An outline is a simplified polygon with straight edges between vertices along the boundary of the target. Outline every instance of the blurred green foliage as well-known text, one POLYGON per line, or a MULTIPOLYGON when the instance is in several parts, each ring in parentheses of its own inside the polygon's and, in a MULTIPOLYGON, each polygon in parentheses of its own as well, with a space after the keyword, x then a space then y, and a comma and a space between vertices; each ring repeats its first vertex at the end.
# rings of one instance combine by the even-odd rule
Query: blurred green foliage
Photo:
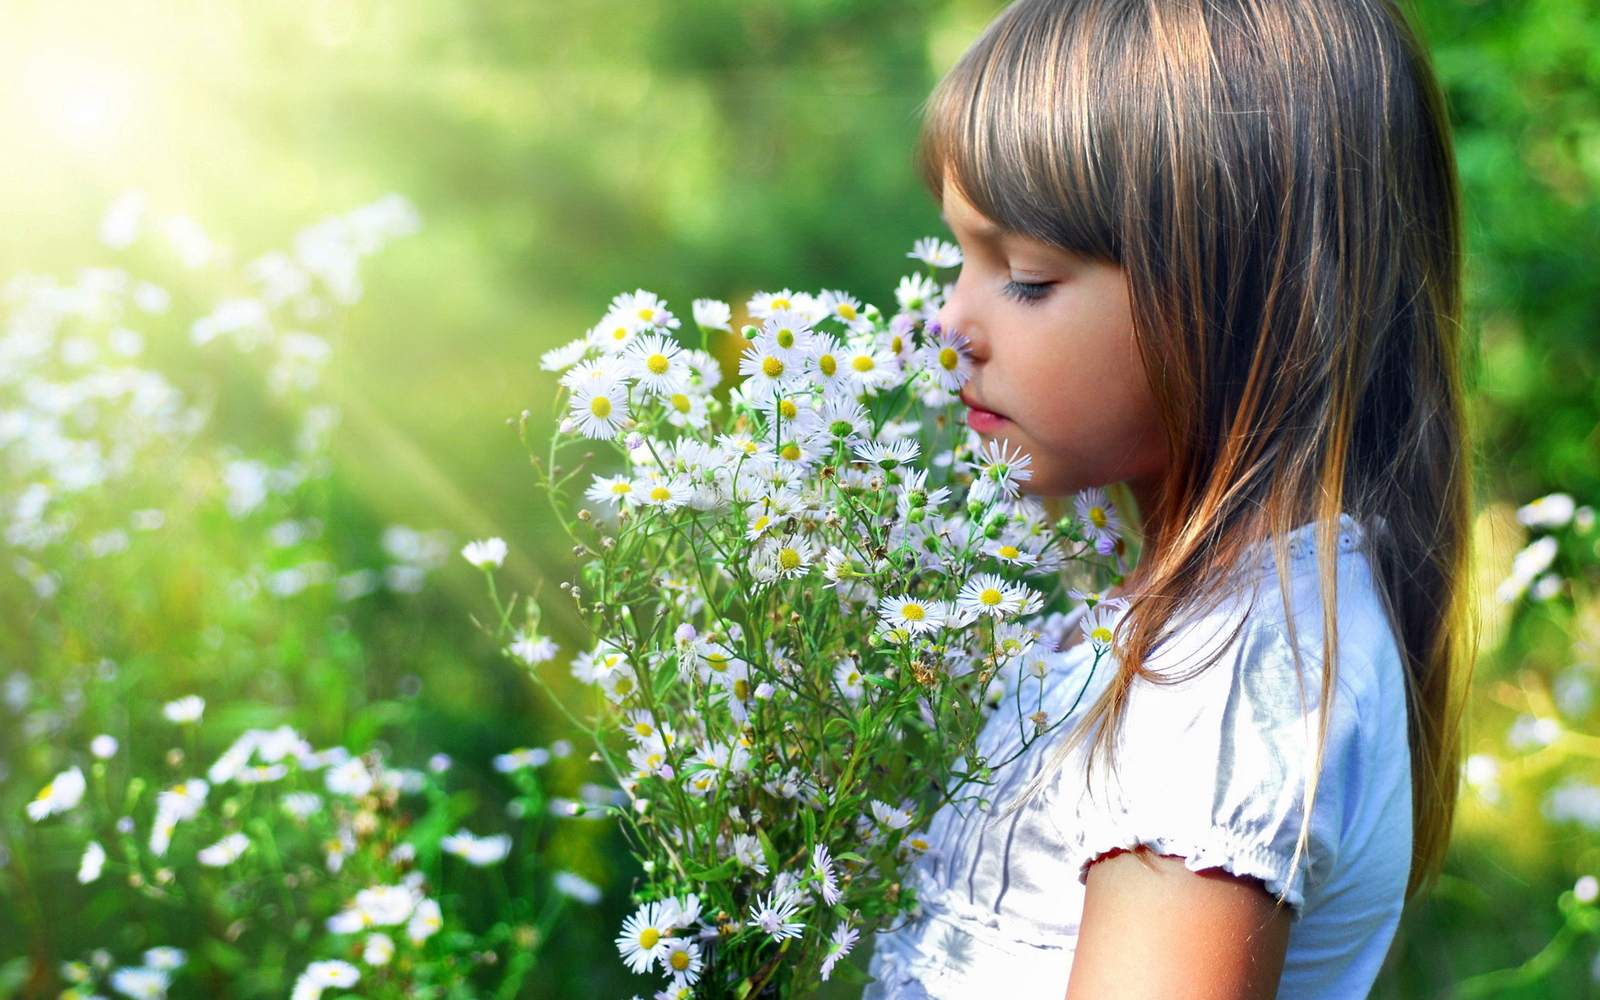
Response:
MULTIPOLYGON (((905 247, 941 226, 910 168, 917 109, 934 82, 1000 5, 992 0, 442 0, 422 5, 386 0, 141 0, 11 0, 0 20, 0 276, 24 269, 62 273, 110 260, 93 233, 106 203, 127 188, 147 190, 153 207, 198 218, 242 261, 285 241, 301 224, 396 189, 419 205, 426 228, 369 269, 366 297, 337 328, 324 391, 344 414, 317 502, 326 545, 341 566, 377 563, 381 528, 395 522, 511 541, 508 580, 523 591, 554 588, 570 565, 507 419, 546 412, 554 381, 535 360, 596 320, 612 294, 642 285, 684 308, 697 295, 738 301, 776 275, 801 287, 841 287, 886 302, 905 247)), ((1596 366, 1600 359, 1600 11, 1591 0, 1420 0, 1417 12, 1453 109, 1466 200, 1471 333, 1476 336, 1485 573, 1492 584, 1522 540, 1504 507, 1557 488, 1600 499, 1596 366)), ((382 705, 405 706, 373 724, 418 741, 404 753, 446 752, 480 775, 495 752, 554 737, 560 724, 467 621, 481 581, 456 560, 420 596, 380 594, 348 606, 298 605, 293 612, 230 623, 207 591, 226 524, 99 583, 75 621, 140 622, 139 627, 52 645, 34 613, 4 609, 0 672, 24 671, 43 686, 67 684, 110 655, 138 682, 82 709, 69 726, 4 742, 11 784, 28 785, 122 712, 147 726, 162 700, 198 687, 238 700, 239 723, 290 720, 323 743, 382 705), (249 632, 249 640, 211 647, 212 627, 249 632)), ((1499 807, 1468 799, 1448 878, 1409 916, 1378 996, 1440 996, 1457 981, 1534 957, 1565 923, 1555 899, 1580 874, 1600 871, 1600 833, 1541 813, 1542 795, 1594 762, 1578 753, 1559 767, 1533 768, 1499 807)), ((1507 638, 1479 667, 1472 748, 1510 758, 1506 732, 1567 669, 1596 655, 1573 641, 1581 614, 1558 602, 1506 617, 1493 608, 1485 639, 1507 638)), ((217 439, 270 449, 282 417, 269 397, 242 391, 248 359, 184 368, 184 390, 209 403, 217 439)), ((573 921, 529 995, 628 995, 609 943, 617 911, 573 921)), ((1545 980, 1496 985, 1496 996, 1593 996, 1593 937, 1580 937, 1545 980)), ((151 249, 149 263, 179 300, 217 291, 210 271, 187 271, 151 249)), ((626 889, 625 856, 584 840, 567 864, 626 889)), ((143 330, 153 358, 179 356, 186 330, 157 324, 143 330)), ((554 601, 548 626, 569 650, 582 641, 554 601)), ((30 930, 39 939, 73 933, 59 922, 30 930)), ((0 896, 1 927, 20 912, 0 896)), ((1595 731, 1590 714, 1564 724, 1595 731)))

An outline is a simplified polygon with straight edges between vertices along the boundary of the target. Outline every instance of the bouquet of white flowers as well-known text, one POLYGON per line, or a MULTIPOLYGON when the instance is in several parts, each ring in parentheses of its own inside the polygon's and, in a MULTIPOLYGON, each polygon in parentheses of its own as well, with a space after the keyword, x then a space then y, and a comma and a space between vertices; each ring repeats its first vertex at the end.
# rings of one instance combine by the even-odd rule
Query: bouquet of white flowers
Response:
MULTIPOLYGON (((594 632, 595 644, 572 660, 571 672, 598 694, 583 726, 627 798, 616 811, 647 877, 616 943, 630 968, 669 977, 657 998, 797 996, 838 972, 861 931, 882 926, 917 905, 900 872, 927 845, 918 832, 941 803, 973 798, 1001 762, 982 758, 975 737, 1000 703, 1030 741, 1056 724, 1038 704, 1071 568, 1084 578, 1121 572, 1117 519, 1103 495, 1079 498, 1078 514, 1055 519, 1019 489, 1030 477, 1030 457, 969 434, 954 403, 973 366, 963 337, 933 321, 945 293, 936 273, 961 262, 955 247, 925 239, 912 252, 929 270, 901 281, 892 318, 844 293, 762 292, 749 301, 737 386, 729 389, 707 343, 714 331, 733 332, 730 306, 706 299, 693 303, 699 345, 679 342, 680 320, 652 293, 622 294, 588 335, 543 356, 544 368, 563 372, 557 405, 568 411, 538 467, 582 563, 580 583, 561 585, 594 632), (589 457, 563 472, 558 452, 585 439, 613 443, 621 462, 615 473, 592 475, 589 457), (575 483, 589 506, 571 514, 575 483)), ((538 630, 538 607, 496 600, 506 652, 531 667, 555 654, 538 630)), ((505 550, 492 540, 469 547, 468 557, 492 574, 505 550)), ((1091 612, 1091 641, 1104 653, 1110 605, 1091 612)))

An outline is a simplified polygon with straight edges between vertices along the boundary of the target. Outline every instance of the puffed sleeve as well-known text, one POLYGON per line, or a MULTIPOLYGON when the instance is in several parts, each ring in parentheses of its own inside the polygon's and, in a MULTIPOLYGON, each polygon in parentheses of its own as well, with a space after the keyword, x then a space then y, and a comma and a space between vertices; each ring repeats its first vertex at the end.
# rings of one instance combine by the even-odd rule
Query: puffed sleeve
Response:
POLYGON ((1316 820, 1339 812, 1340 782, 1327 777, 1340 771, 1353 751, 1354 732, 1333 727, 1327 735, 1308 848, 1296 859, 1320 718, 1321 634, 1298 636, 1302 654, 1297 664, 1283 619, 1263 621, 1247 615, 1214 613, 1182 630, 1147 660, 1146 667, 1169 684, 1136 678, 1109 764, 1089 771, 1082 790, 1059 801, 1055 817, 1085 882, 1090 865, 1110 852, 1144 846, 1159 854, 1183 857, 1189 870, 1219 869, 1258 879, 1299 913, 1305 898, 1306 880, 1332 864, 1339 836, 1316 820))

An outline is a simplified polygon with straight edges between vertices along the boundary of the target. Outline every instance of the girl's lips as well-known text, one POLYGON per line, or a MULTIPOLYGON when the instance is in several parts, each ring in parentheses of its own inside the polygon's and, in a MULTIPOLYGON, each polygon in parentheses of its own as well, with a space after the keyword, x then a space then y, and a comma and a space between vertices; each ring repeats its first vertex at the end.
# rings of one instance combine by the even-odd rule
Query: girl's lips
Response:
POLYGON ((981 434, 993 434, 998 432, 1005 424, 1009 423, 1008 419, 1000 414, 977 407, 970 407, 965 421, 971 429, 981 434))

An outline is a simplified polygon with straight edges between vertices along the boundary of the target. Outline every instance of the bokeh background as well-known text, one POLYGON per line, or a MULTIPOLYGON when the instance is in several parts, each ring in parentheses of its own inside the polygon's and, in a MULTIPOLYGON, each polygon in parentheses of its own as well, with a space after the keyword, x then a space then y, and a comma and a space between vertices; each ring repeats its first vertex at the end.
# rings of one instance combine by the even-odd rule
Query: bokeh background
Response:
MULTIPOLYGON (((0 541, 0 860, 0 996, 58 996, 57 963, 102 947, 126 957, 151 944, 181 944, 202 955, 215 927, 76 885, 77 850, 22 818, 22 804, 101 732, 117 733, 133 766, 176 779, 164 701, 200 692, 217 727, 189 752, 207 760, 247 725, 291 723, 319 746, 377 741, 408 766, 447 753, 460 814, 493 831, 514 791, 494 782, 493 755, 559 738, 563 727, 524 675, 471 622, 485 607, 482 578, 453 553, 464 540, 498 534, 511 544, 501 587, 550 593, 570 572, 566 547, 537 491, 513 418, 530 409, 530 436, 544 435, 555 381, 537 357, 592 325, 615 293, 642 287, 666 296, 682 316, 695 296, 740 301, 762 286, 837 287, 886 303, 914 237, 944 233, 910 166, 919 103, 1001 4, 980 0, 6 0, 0 17, 0 280, 23 271, 71 280, 85 267, 122 267, 168 288, 176 307, 139 319, 145 358, 204 412, 204 426, 180 451, 289 463, 307 407, 333 405, 341 416, 307 482, 249 514, 229 514, 222 474, 175 475, 181 454, 95 494, 96 511, 167 509, 165 535, 106 555, 72 535, 41 549, 0 541), (239 343, 195 345, 190 320, 243 286, 239 266, 292 242, 304 226, 396 191, 415 204, 422 226, 365 261, 362 296, 320 330, 332 353, 298 397, 269 388, 270 352, 239 343), (143 228, 126 248, 101 238, 106 208, 128 191, 144 192, 143 228), (247 594, 235 583, 314 563, 306 581, 247 594)), ((1529 535, 1515 508, 1553 490, 1600 502, 1600 10, 1589 0, 1420 0, 1416 12, 1450 101, 1466 203, 1485 634, 1470 713, 1472 758, 1454 853, 1436 892, 1411 909, 1376 996, 1600 996, 1587 874, 1600 874, 1593 536, 1561 526, 1557 580, 1511 602, 1493 595, 1529 535)), ((605 823, 573 823, 552 836, 550 860, 608 888, 607 901, 563 920, 520 996, 627 996, 646 987, 622 971, 612 944, 633 865, 605 823)), ((182 979, 173 995, 285 996, 288 979, 230 980, 217 962, 204 988, 182 979)), ((579 753, 552 766, 546 780, 562 795, 595 778, 579 753)), ((545 625, 568 652, 582 641, 556 605, 545 625)), ((27 478, 12 467, 0 499, 14 505, 27 478)), ((17 406, 15 390, 0 358, 0 409, 17 406)))

